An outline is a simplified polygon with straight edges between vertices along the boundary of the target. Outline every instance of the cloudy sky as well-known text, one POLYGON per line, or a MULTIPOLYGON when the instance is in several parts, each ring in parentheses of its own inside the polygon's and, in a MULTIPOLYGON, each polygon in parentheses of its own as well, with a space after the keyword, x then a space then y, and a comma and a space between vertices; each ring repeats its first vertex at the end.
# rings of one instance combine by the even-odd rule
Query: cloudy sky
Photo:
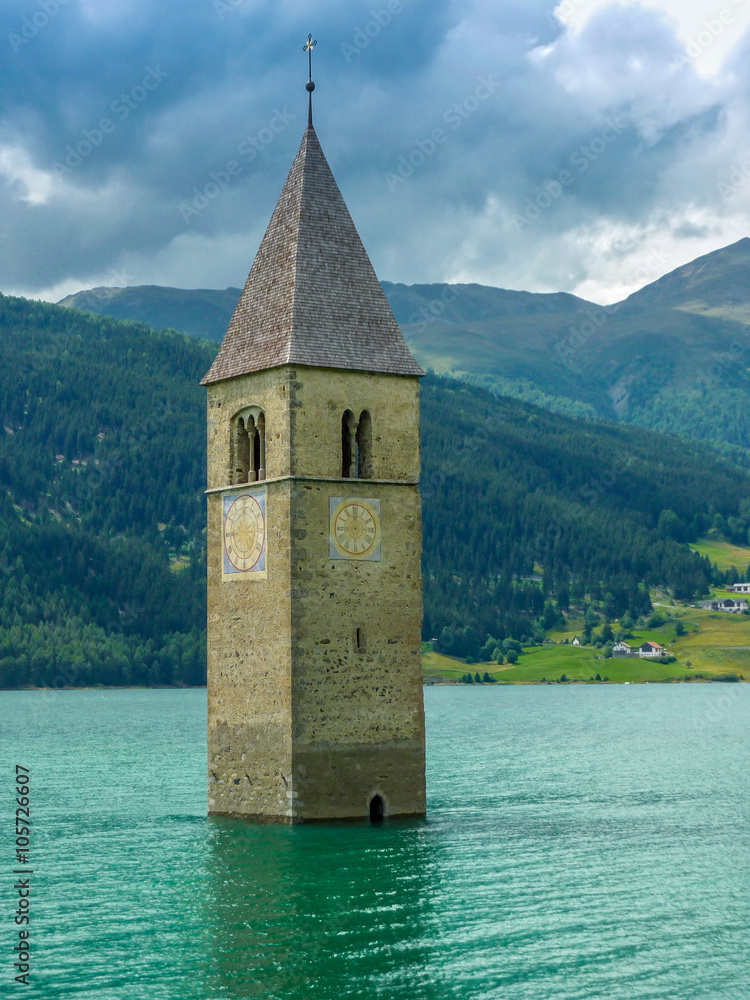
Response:
POLYGON ((601 303, 614 301, 684 262, 750 234, 750 0, 643 0, 639 3, 581 0, 226 0, 3 0, 0 18, 0 292, 52 299, 96 285, 156 284, 219 288, 243 283, 305 127, 307 58, 301 49, 309 31, 314 34, 315 124, 321 142, 380 278, 400 282, 469 281, 535 291, 567 290, 601 303))

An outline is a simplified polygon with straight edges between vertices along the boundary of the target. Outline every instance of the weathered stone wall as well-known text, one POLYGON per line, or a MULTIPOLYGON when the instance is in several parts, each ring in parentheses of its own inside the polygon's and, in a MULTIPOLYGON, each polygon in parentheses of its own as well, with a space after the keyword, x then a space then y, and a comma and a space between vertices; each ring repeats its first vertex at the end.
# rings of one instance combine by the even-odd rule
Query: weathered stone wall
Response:
POLYGON ((419 386, 417 378, 285 367, 210 385, 208 403, 208 485, 210 491, 208 507, 208 632, 209 812, 291 821, 367 816, 371 796, 380 794, 390 815, 424 814, 424 726, 420 647, 422 604, 421 581, 421 507, 417 484, 419 473, 419 386), (266 574, 223 580, 222 496, 265 487, 267 507, 266 574), (381 561, 331 560, 329 553, 329 500, 334 496, 380 499, 381 509, 381 561), (266 420, 266 482, 230 488, 230 421, 235 412, 253 404, 264 409, 266 420), (372 414, 373 480, 341 479, 341 419, 345 409, 372 414))
MULTIPOLYGON (((208 705, 209 809, 210 813, 289 817, 292 804, 292 770, 291 747, 292 707, 290 629, 291 625, 289 520, 290 514, 290 480, 266 484, 266 578, 251 573, 222 581, 222 493, 208 496, 208 705)), ((231 492, 247 490, 247 486, 231 492)))
POLYGON ((419 379, 410 377, 298 367, 289 373, 292 393, 291 413, 293 444, 291 472, 295 475, 341 478, 341 423, 344 412, 349 408, 357 419, 363 410, 369 411, 372 421, 372 444, 373 478, 417 482, 419 477, 420 462, 419 413, 419 379))
POLYGON ((340 483, 296 482, 292 492, 292 573, 295 580, 292 607, 292 662, 294 779, 298 808, 306 818, 333 818, 339 816, 366 816, 371 795, 381 794, 391 815, 424 813, 424 717, 420 644, 422 611, 421 550, 421 507, 418 487, 347 479, 340 483), (381 561, 330 560, 329 556, 329 497, 339 496, 381 499, 381 561), (359 628, 363 649, 356 648, 359 628))
POLYGON ((230 484, 230 426, 232 416, 247 406, 256 405, 264 409, 266 428, 266 479, 291 475, 341 478, 341 422, 344 411, 349 409, 358 417, 364 409, 370 413, 372 421, 373 478, 417 482, 420 469, 419 418, 419 383, 417 378, 377 374, 285 366, 214 384, 208 387, 208 488, 217 488, 230 484))
MULTIPOLYGON (((292 805, 290 595, 290 480, 277 480, 266 484, 266 578, 251 573, 223 581, 222 493, 208 495, 208 706, 209 812, 288 818, 292 805)), ((259 405, 266 413, 266 450, 269 478, 289 474, 289 385, 277 372, 268 371, 212 385, 208 389, 208 488, 226 487, 230 480, 230 424, 232 416, 246 405, 259 405)), ((262 488, 264 484, 252 483, 229 491, 235 493, 262 488)))

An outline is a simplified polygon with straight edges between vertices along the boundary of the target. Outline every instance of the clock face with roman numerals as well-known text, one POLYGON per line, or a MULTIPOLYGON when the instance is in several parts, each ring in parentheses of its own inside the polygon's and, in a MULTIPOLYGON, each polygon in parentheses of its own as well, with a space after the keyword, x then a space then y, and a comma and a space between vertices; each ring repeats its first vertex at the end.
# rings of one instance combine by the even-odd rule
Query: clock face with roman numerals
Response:
POLYGON ((379 561, 381 544, 380 511, 380 500, 336 497, 330 499, 330 558, 337 559, 379 561))
POLYGON ((261 571, 265 571, 265 495, 260 493, 224 497, 224 577, 261 571))

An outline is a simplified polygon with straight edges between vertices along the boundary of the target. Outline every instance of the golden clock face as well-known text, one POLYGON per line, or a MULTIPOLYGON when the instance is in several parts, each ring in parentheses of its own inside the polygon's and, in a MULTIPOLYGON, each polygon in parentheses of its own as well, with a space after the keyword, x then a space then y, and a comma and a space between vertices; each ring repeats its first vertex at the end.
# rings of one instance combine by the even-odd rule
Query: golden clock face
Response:
POLYGON ((224 543, 226 556, 230 566, 229 572, 246 572, 256 568, 264 555, 265 541, 265 522, 264 511, 255 496, 244 494, 231 500, 227 499, 227 508, 225 512, 224 531, 224 543))
POLYGON ((380 526, 379 501, 354 498, 346 499, 332 498, 330 527, 331 557, 364 560, 375 560, 380 558, 380 526))

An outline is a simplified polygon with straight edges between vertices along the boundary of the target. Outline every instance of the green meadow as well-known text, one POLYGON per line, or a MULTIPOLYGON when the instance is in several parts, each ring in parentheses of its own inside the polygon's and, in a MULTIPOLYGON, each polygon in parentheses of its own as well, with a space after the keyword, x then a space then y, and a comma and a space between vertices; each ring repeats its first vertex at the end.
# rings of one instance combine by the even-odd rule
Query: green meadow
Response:
POLYGON ((725 571, 735 568, 741 574, 747 570, 750 565, 750 548, 731 544, 731 543, 708 536, 695 543, 689 547, 702 556, 707 556, 714 565, 721 571, 725 571))
POLYGON ((458 682, 465 673, 484 675, 485 671, 499 683, 536 683, 559 682, 563 676, 570 682, 596 683, 597 674, 609 683, 632 683, 702 681, 733 674, 750 681, 750 616, 711 612, 704 609, 671 607, 659 611, 670 616, 662 627, 634 630, 631 646, 649 640, 661 643, 676 660, 666 664, 636 657, 605 657, 602 651, 591 646, 574 646, 570 644, 575 632, 551 633, 551 641, 540 647, 529 647, 515 665, 499 665, 494 662, 467 664, 462 660, 429 650, 423 654, 423 671, 426 682, 458 682), (687 634, 677 637, 676 623, 682 621, 687 634))

